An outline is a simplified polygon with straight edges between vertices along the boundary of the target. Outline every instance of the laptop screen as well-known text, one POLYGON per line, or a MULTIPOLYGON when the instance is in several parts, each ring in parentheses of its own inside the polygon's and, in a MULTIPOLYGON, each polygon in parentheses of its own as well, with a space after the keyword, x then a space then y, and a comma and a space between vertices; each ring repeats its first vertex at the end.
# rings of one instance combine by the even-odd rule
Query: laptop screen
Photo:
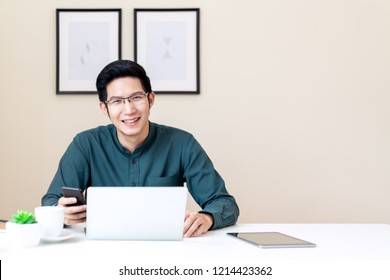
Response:
POLYGON ((87 212, 86 231, 88 239, 135 240, 182 240, 183 232, 187 194, 187 190, 184 186, 175 187, 97 187, 93 186, 88 188, 87 201, 87 212))

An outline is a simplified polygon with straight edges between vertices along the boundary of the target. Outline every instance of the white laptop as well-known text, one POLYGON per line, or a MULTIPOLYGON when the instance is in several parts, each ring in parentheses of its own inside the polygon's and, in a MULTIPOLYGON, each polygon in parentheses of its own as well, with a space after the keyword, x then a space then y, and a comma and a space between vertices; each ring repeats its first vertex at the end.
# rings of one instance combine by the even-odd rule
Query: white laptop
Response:
POLYGON ((129 240, 181 240, 183 236, 183 231, 187 194, 187 190, 184 186, 174 187, 96 187, 92 186, 87 189, 87 210, 86 233, 88 239, 129 240))

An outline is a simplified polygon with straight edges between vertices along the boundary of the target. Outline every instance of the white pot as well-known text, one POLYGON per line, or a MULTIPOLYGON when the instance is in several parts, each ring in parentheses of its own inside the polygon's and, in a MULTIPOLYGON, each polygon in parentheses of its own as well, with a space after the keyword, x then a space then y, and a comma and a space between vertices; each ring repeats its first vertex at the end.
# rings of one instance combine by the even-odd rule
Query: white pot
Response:
POLYGON ((24 248, 37 246, 39 244, 42 234, 42 225, 37 223, 33 224, 19 224, 11 222, 6 222, 6 230, 9 242, 12 247, 24 248))

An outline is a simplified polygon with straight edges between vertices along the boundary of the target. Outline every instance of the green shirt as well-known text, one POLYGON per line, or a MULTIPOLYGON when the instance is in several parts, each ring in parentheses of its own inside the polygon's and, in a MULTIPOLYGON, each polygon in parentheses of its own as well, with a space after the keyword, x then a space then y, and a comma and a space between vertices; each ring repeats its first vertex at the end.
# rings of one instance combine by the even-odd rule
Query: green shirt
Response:
POLYGON ((62 194, 61 190, 63 186, 79 188, 83 190, 90 186, 127 186, 131 187, 152 186, 182 186, 185 182, 189 192, 204 212, 211 214, 215 220, 212 229, 224 227, 235 224, 239 214, 239 208, 234 199, 226 190, 224 181, 215 169, 211 161, 204 150, 191 134, 179 129, 156 124, 150 122, 150 130, 145 142, 132 153, 122 146, 117 137, 116 128, 112 125, 102 126, 79 133, 72 142, 61 159, 55 176, 42 200, 42 205, 56 205, 62 194))

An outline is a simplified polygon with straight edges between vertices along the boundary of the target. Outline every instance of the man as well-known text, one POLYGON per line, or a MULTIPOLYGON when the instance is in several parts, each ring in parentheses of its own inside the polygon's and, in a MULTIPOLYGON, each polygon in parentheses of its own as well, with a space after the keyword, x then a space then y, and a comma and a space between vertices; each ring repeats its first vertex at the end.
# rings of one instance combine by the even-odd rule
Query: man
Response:
POLYGON ((57 205, 65 207, 65 214, 64 223, 70 225, 85 222, 87 206, 69 206, 77 201, 74 197, 63 198, 60 190, 63 186, 79 188, 83 190, 90 186, 177 186, 186 183, 189 192, 203 210, 198 212, 186 211, 183 233, 185 237, 199 236, 211 229, 215 229, 235 224, 239 214, 239 210, 235 200, 227 191, 223 180, 214 168, 212 163, 203 149, 191 134, 182 130, 153 123, 149 121, 149 115, 155 101, 155 94, 152 90, 149 79, 144 69, 136 63, 128 60, 118 60, 107 65, 97 77, 96 85, 99 97, 101 111, 110 118, 112 124, 95 128, 80 133, 75 137, 60 161, 59 166, 54 178, 42 200, 42 205, 57 205))

